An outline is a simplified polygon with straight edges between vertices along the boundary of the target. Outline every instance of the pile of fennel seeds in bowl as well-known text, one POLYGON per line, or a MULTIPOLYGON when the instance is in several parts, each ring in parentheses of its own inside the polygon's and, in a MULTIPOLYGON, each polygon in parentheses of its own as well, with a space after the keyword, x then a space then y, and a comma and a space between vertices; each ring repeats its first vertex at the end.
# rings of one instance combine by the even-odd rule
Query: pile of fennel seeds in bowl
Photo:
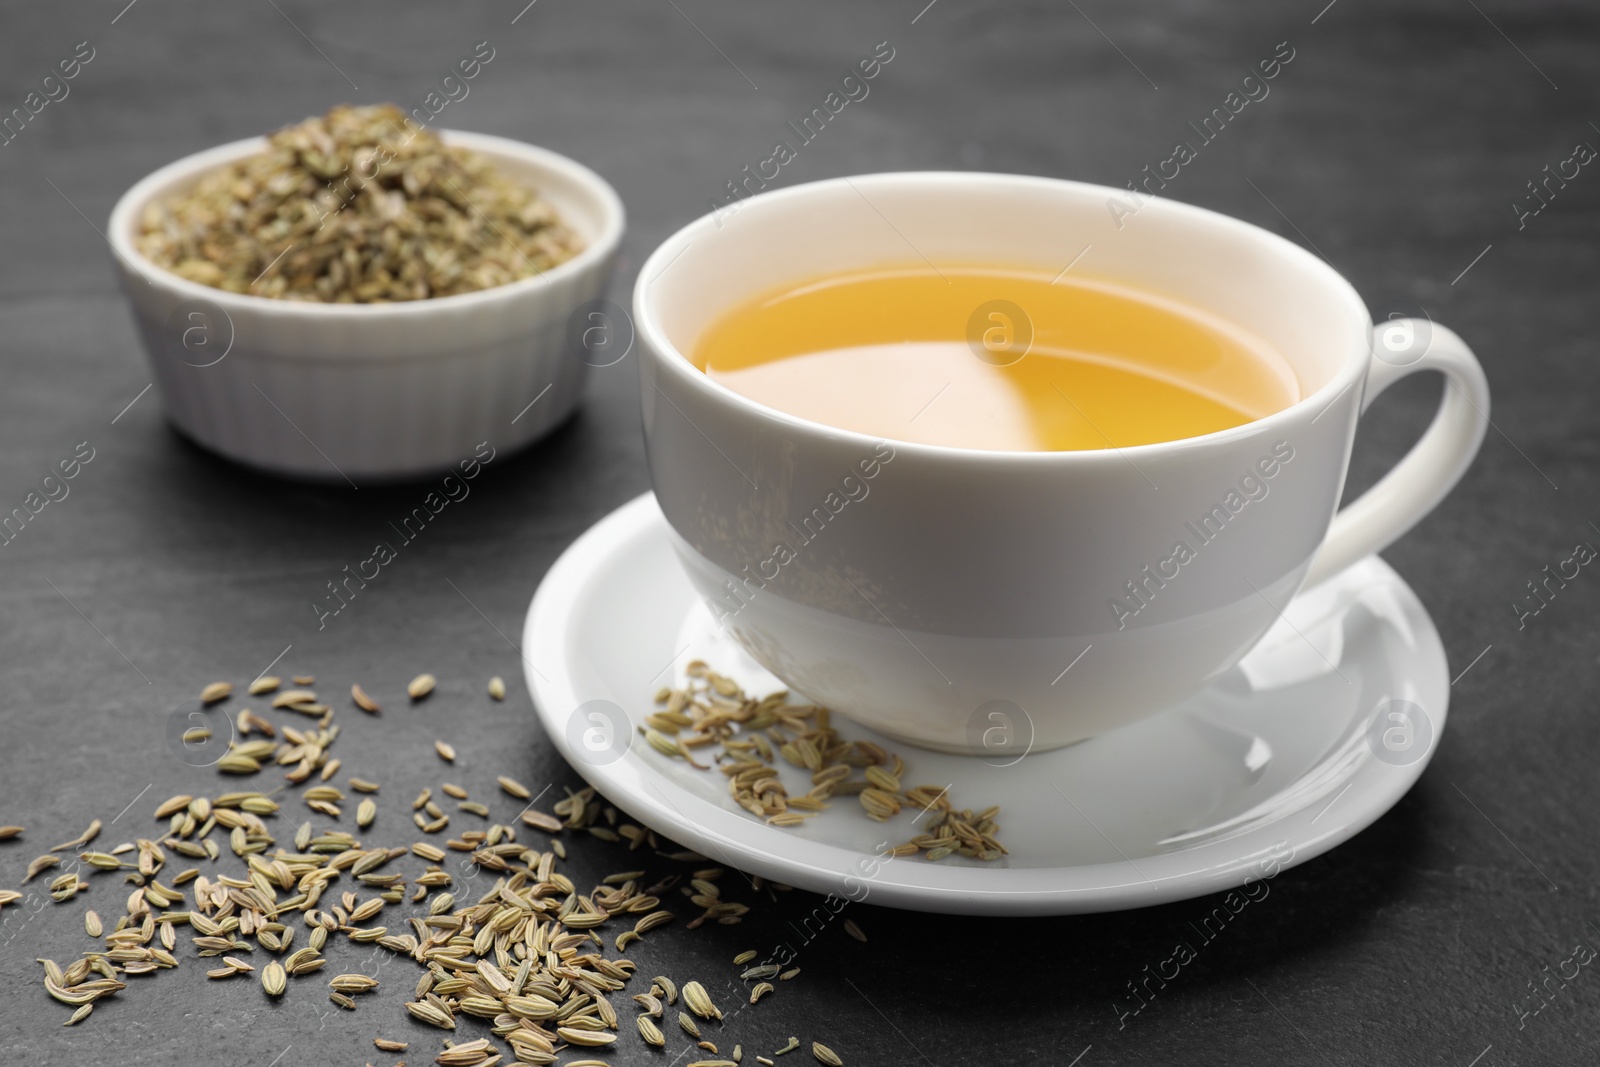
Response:
POLYGON ((375 303, 420 300, 485 290, 539 274, 579 254, 584 242, 533 189, 503 174, 491 160, 467 148, 448 146, 393 105, 343 106, 271 134, 265 150, 203 174, 192 186, 152 201, 142 209, 135 245, 151 261, 191 281, 230 292, 288 300, 333 303, 375 303))
MULTIPOLYGON (((227 754, 213 765, 220 787, 208 795, 175 794, 152 808, 156 830, 114 846, 102 840, 102 819, 30 863, 25 881, 51 874, 40 887, 0 891, 0 902, 32 913, 47 893, 59 908, 84 899, 83 932, 98 944, 64 964, 40 957, 47 994, 73 1009, 63 1025, 81 1024, 102 1000, 135 990, 196 955, 212 981, 255 984, 269 1000, 326 995, 332 1014, 372 1012, 367 1003, 389 1002, 372 1044, 381 1052, 405 1052, 418 1038, 400 1026, 405 1017, 445 1032, 434 1062, 442 1067, 508 1067, 564 1061, 564 1067, 603 1067, 605 1060, 589 1058, 625 1042, 677 1051, 691 1066, 774 1065, 775 1057, 807 1046, 817 1062, 837 1067, 845 1060, 826 1043, 790 1037, 786 1045, 746 1057, 737 1016, 801 972, 748 949, 733 957, 734 974, 676 981, 664 974, 645 981, 623 951, 679 916, 669 904, 681 898, 693 909, 685 927, 740 924, 753 909, 735 896, 775 902, 788 887, 728 872, 626 820, 589 786, 553 800, 502 774, 478 796, 451 780, 404 784, 361 775, 369 755, 351 751, 334 705, 302 677, 260 677, 238 695, 227 681, 205 686, 199 701, 223 719, 186 731, 186 746, 232 726, 227 754), (558 866, 568 858, 568 844, 625 849, 626 866, 584 891, 558 866), (402 795, 415 827, 397 831, 373 800, 386 790, 402 795), (358 968, 334 973, 329 957, 358 960, 358 968), (498 822, 485 800, 516 812, 498 822), (740 990, 737 1005, 706 987, 740 990), (274 787, 261 779, 280 773, 287 784, 274 787), (618 1009, 637 1012, 630 1028, 618 1009)), ((407 703, 421 711, 438 699, 436 678, 424 673, 405 686, 407 703)), ((374 718, 385 710, 360 684, 350 687, 349 705, 374 718)), ((454 747, 435 741, 440 778, 461 777, 454 747)), ((13 849, 27 840, 22 826, 0 826, 0 848, 13 849)), ((694 683, 731 685, 699 664, 694 683)), ((505 684, 496 677, 487 686, 490 699, 504 699, 505 684)), ((860 926, 846 918, 843 932, 865 942, 860 926)), ((353 734, 371 729, 359 715, 353 734)))

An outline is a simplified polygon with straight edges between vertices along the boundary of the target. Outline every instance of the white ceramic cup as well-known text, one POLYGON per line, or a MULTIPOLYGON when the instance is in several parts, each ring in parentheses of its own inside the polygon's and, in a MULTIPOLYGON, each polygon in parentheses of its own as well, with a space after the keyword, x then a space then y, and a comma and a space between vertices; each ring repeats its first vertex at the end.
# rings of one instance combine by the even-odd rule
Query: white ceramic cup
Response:
MULTIPOLYGON (((1190 697, 1236 663, 1267 631, 1296 592, 1385 547, 1429 512, 1469 467, 1488 424, 1489 388, 1475 356, 1452 331, 1424 320, 1385 320, 1377 333, 1358 293, 1321 259, 1262 229, 1206 210, 1152 197, 1130 216, 1127 191, 1034 177, 961 173, 900 173, 830 180, 762 194, 692 223, 665 241, 642 268, 633 301, 641 352, 643 420, 653 484, 687 573, 729 634, 795 691, 897 739, 938 749, 1007 756, 1084 740, 1190 697), (687 358, 703 328, 736 303, 789 282, 889 263, 1000 264, 1056 273, 1088 247, 1072 271, 1176 298, 1251 330, 1283 354, 1301 383, 1300 402, 1236 429, 1142 447, 1066 452, 999 452, 884 441, 788 415, 744 397, 706 376, 687 358), (1410 453, 1374 487, 1337 514, 1358 418, 1375 397, 1399 378, 1428 369, 1448 379, 1437 417, 1410 453)), ((907 382, 907 392, 930 393, 937 383, 907 382)))

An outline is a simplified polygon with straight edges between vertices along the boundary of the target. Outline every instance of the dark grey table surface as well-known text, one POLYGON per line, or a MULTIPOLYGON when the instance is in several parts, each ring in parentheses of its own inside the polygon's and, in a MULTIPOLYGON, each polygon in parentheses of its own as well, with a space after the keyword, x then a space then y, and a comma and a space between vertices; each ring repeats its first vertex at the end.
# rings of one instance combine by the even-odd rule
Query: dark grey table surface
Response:
MULTIPOLYGON (((1295 60, 1167 194, 1244 218, 1316 249, 1374 305, 1415 301, 1473 343, 1494 388, 1494 425, 1470 474, 1435 513, 1385 554, 1433 612, 1458 677, 1443 745, 1421 781, 1387 816, 1342 847, 1286 873, 1140 1013, 1119 1022, 1117 1002, 1215 900, 1092 917, 995 921, 852 907, 868 944, 834 927, 799 952, 803 973, 737 1026, 747 1064, 793 1035, 830 1044, 850 1063, 1582 1064, 1600 1054, 1600 979, 1571 961, 1579 945, 1600 945, 1595 758, 1599 580, 1584 572, 1519 629, 1525 584, 1597 534, 1596 279, 1600 179, 1586 167, 1533 216, 1527 183, 1600 137, 1595 78, 1600 12, 1590 5, 1477 0, 1113 3, 665 3, 203 4, 97 2, 11 7, 0 15, 0 111, 9 112, 82 40, 95 52, 69 90, 0 150, 0 509, 9 512, 83 441, 95 458, 0 554, 0 822, 26 825, 24 840, 0 844, 0 887, 17 887, 29 859, 101 817, 103 846, 152 832, 151 808, 170 793, 217 791, 217 775, 174 759, 162 734, 168 712, 216 677, 246 682, 287 649, 278 670, 314 674, 329 692, 358 681, 391 703, 421 668, 442 679, 427 712, 349 723, 369 776, 406 782, 441 777, 428 744, 442 719, 465 756, 454 776, 482 794, 502 772, 535 784, 578 784, 536 724, 512 646, 534 587, 559 552, 594 521, 645 488, 634 359, 595 372, 579 415, 524 456, 495 464, 387 577, 320 633, 310 604, 387 515, 411 506, 414 488, 307 487, 248 474, 189 445, 167 426, 99 233, 114 199, 138 177, 180 155, 280 126, 344 100, 417 102, 480 40, 498 57, 443 123, 545 144, 588 163, 615 183, 631 219, 612 296, 625 304, 639 262, 880 40, 897 50, 869 96, 784 170, 781 183, 878 170, 979 168, 1125 184, 1285 40, 1295 60), (512 683, 503 705, 482 696, 495 673, 512 683)), ((34 957, 76 958, 86 906, 116 916, 125 888, 111 875, 69 905, 51 905, 37 890, 0 914, 0 1061, 20 1063, 393 1063, 370 1044, 375 1032, 411 1038, 410 1062, 430 1063, 440 1035, 405 1019, 393 994, 332 1015, 317 982, 272 1005, 254 984, 207 983, 197 962, 134 984, 71 1030, 34 957)), ((634 948, 643 973, 727 975, 733 952, 778 942, 815 901, 794 893, 733 928, 670 931, 634 948)), ((1438 399, 1436 379, 1405 381, 1373 407, 1357 444, 1350 491, 1366 487, 1407 448, 1438 399)), ((618 856, 602 845, 574 853, 583 878, 616 869, 618 856)), ((612 1063, 685 1062, 648 1051, 626 1029, 612 1063)), ((402 820, 409 797, 387 790, 380 818, 402 820)))

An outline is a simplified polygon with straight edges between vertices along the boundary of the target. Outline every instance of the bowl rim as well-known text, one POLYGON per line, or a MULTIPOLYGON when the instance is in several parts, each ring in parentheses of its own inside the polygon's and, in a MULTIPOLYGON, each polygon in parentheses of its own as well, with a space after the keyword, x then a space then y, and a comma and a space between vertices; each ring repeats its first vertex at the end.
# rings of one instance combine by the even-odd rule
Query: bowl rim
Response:
POLYGON ((251 312, 354 322, 364 318, 418 316, 440 311, 473 311, 496 301, 515 300, 578 274, 609 259, 619 247, 626 223, 625 207, 615 189, 596 171, 556 151, 500 136, 441 128, 437 134, 449 145, 468 148, 488 156, 512 159, 564 177, 585 189, 599 209, 600 230, 579 254, 539 274, 482 290, 440 297, 384 303, 323 303, 236 293, 189 280, 143 255, 132 239, 138 216, 157 194, 158 190, 260 152, 269 143, 265 135, 225 143, 172 161, 135 182, 114 204, 108 220, 107 240, 118 263, 154 286, 155 279, 187 299, 211 301, 230 314, 251 312))
MULTIPOLYGON (((1069 450, 981 449, 881 437, 823 423, 771 407, 739 393, 699 370, 688 354, 669 339, 659 320, 654 283, 696 240, 722 225, 715 211, 700 215, 665 238, 640 267, 632 292, 633 317, 641 351, 641 368, 647 364, 680 386, 720 408, 766 421, 808 438, 847 442, 868 449, 883 441, 911 456, 987 469, 1014 465, 1108 467, 1179 454, 1263 435, 1281 434, 1332 408, 1370 372, 1373 323, 1368 309, 1353 285, 1328 262, 1266 228, 1211 209, 1165 197, 1153 197, 1143 205, 1158 219, 1164 216, 1194 221, 1240 240, 1256 242, 1320 279, 1331 299, 1341 303, 1351 329, 1351 348, 1329 379, 1288 406, 1240 425, 1193 436, 1135 445, 1069 450)), ((1125 196, 1126 190, 1076 180, 1001 172, 925 170, 873 172, 815 180, 760 192, 740 202, 741 209, 838 193, 848 188, 861 195, 854 185, 933 188, 955 193, 1002 194, 1009 190, 1029 188, 1098 196, 1125 196)), ((1358 392, 1355 411, 1360 412, 1365 402, 1364 389, 1358 392)))

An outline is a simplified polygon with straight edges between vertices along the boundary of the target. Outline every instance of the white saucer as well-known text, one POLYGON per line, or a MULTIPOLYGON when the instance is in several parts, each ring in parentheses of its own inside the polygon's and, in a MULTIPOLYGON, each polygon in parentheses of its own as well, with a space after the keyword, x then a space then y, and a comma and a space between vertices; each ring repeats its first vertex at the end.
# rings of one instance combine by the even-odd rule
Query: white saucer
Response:
POLYGON ((811 891, 917 910, 982 914, 1058 914, 1128 909, 1245 887, 1328 850, 1372 823, 1408 791, 1432 757, 1445 723, 1449 688, 1445 654, 1430 617, 1409 587, 1378 557, 1368 558, 1290 604, 1284 616, 1242 663, 1183 706, 1069 748, 1031 755, 1004 767, 891 742, 842 719, 835 721, 849 738, 872 738, 906 759, 908 782, 948 784, 957 808, 1001 806, 999 838, 1010 852, 1001 861, 882 859, 878 851, 915 835, 912 810, 880 825, 845 798, 797 830, 770 827, 733 805, 722 775, 660 756, 636 732, 660 685, 681 683, 683 666, 700 657, 756 694, 783 687, 720 632, 679 569, 656 500, 648 493, 619 508, 580 537, 552 567, 533 599, 523 632, 528 680, 542 723, 567 760, 610 801, 646 826, 718 862, 811 891))

